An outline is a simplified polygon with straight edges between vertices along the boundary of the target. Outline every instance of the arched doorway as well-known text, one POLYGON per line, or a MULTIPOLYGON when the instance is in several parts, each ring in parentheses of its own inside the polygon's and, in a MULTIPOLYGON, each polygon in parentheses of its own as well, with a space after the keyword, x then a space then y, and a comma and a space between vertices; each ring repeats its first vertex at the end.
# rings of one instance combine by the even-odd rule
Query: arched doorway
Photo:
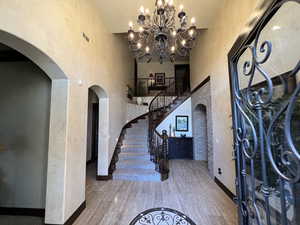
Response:
POLYGON ((204 167, 208 169, 208 172, 211 177, 213 177, 213 160, 212 137, 212 125, 210 115, 211 115, 210 108, 208 101, 198 101, 198 102, 193 110, 193 135, 194 139, 193 143, 194 147, 194 159, 197 160, 201 161, 204 165, 204 167))
MULTIPOLYGON (((34 126, 38 123, 44 123, 43 132, 36 135, 43 135, 43 140, 39 139, 44 145, 44 151, 47 144, 46 151, 48 153, 39 159, 44 160, 43 179, 48 181, 42 182, 43 189, 39 190, 34 189, 29 190, 33 193, 40 191, 45 193, 41 199, 39 199, 38 211, 34 211, 34 214, 45 214, 45 223, 59 223, 64 220, 65 182, 65 170, 67 123, 68 80, 66 76, 57 64, 52 59, 37 48, 29 43, 11 34, 4 31, 0 31, 0 43, 10 50, 11 49, 15 52, 13 56, 28 58, 31 65, 35 72, 43 73, 43 78, 34 80, 20 84, 19 88, 22 89, 27 85, 31 87, 26 94, 27 100, 31 104, 37 101, 30 102, 30 100, 38 97, 37 93, 48 90, 47 98, 49 101, 43 102, 35 107, 31 108, 25 107, 19 112, 23 112, 24 116, 17 114, 19 120, 26 122, 26 116, 32 116, 36 113, 42 111, 41 108, 45 109, 43 103, 48 103, 48 127, 46 118, 40 120, 37 118, 31 125, 27 124, 21 129, 25 132, 21 133, 20 129, 16 129, 10 136, 11 140, 19 145, 9 144, 4 144, 1 148, 1 153, 8 151, 16 146, 20 146, 24 149, 30 145, 26 138, 29 138, 30 134, 34 138, 34 126), (41 80, 44 81, 44 86, 34 86, 33 82, 43 83, 41 80)), ((14 205, 4 205, 3 207, 9 208, 13 210, 12 214, 26 214, 29 212, 22 210, 17 212, 18 207, 23 209, 26 208, 31 209, 30 203, 34 208, 33 200, 37 200, 32 198, 24 204, 14 205)), ((5 107, 8 113, 11 109, 11 114, 6 113, 6 117, 16 115, 16 104, 11 107, 5 107)), ((8 95, 2 94, 1 99, 3 104, 7 104, 7 101, 11 101, 8 95)), ((22 157, 32 157, 28 152, 19 150, 18 154, 22 154, 22 157)), ((17 164, 11 164, 10 167, 17 167, 17 164)), ((22 192, 17 191, 15 197, 22 192)), ((22 79, 30 78, 24 76, 22 79)), ((17 123, 14 125, 21 125, 21 123, 17 123)), ((28 166, 33 167, 34 163, 28 166)), ((21 81, 20 77, 16 80, 21 81)), ((30 181, 25 183, 29 185, 30 181)), ((13 97, 21 97, 16 95, 13 97)), ((26 176, 21 179, 26 179, 26 176)), ((38 172, 36 169, 34 173, 38 172)), ((12 211, 8 210, 8 213, 12 211)))
POLYGON ((87 156, 86 161, 93 163, 88 169, 87 173, 91 172, 92 174, 96 169, 96 176, 99 177, 108 175, 109 159, 109 104, 108 97, 104 89, 97 85, 89 87, 88 94, 88 105, 87 128, 87 156))
MULTIPOLYGON (((0 144, 2 149, 0 155, 0 168, 1 172, 0 191, 0 206, 8 215, 14 210, 18 212, 20 208, 33 209, 39 209, 37 215, 42 218, 44 215, 46 192, 47 170, 47 165, 49 137, 51 86, 51 81, 47 75, 36 65, 27 58, 16 51, 4 45, 0 44, 0 69, 1 73, 0 80, 0 144)), ((0 224, 6 224, 5 219, 10 218, 11 222, 16 225, 24 223, 24 219, 30 220, 19 216, 11 217, 4 216, 0 216, 0 224)), ((38 224, 39 218, 32 218, 33 224, 38 224)))
POLYGON ((194 114, 195 127, 194 130, 194 151, 197 158, 195 159, 199 160, 204 161, 208 164, 208 141, 207 120, 207 109, 205 105, 201 104, 200 104, 195 107, 194 114))
POLYGON ((98 152, 99 122, 99 99, 96 93, 91 89, 89 89, 88 96, 88 111, 87 140, 87 151, 86 160, 87 164, 89 164, 97 162, 98 158, 98 152))

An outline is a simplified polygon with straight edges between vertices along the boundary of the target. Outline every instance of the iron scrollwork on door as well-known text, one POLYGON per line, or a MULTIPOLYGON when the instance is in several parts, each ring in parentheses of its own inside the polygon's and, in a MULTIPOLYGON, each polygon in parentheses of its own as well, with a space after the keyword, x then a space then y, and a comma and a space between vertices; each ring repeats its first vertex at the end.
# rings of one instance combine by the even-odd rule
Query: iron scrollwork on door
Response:
POLYGON ((265 13, 238 49, 234 48, 229 55, 232 93, 233 115, 237 178, 237 193, 239 208, 239 225, 300 225, 300 219, 300 4, 300 0, 277 0, 270 4, 265 13))

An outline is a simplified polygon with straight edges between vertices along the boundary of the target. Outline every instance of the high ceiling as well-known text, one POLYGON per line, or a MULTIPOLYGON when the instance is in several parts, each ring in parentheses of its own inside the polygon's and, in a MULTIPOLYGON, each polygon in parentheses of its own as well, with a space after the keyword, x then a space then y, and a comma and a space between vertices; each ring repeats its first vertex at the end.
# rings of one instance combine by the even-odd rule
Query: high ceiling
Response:
MULTIPOLYGON (((140 6, 142 5, 146 8, 148 8, 153 12, 155 0, 111 0, 107 1, 103 0, 95 0, 99 8, 99 13, 101 14, 105 24, 109 30, 113 33, 123 33, 128 31, 128 22, 131 21, 136 22, 137 14, 138 16, 140 6)), ((210 25, 215 15, 223 0, 174 0, 174 5, 178 7, 181 4, 183 4, 186 12, 188 13, 189 18, 194 17, 196 18, 198 28, 209 28, 210 25)))

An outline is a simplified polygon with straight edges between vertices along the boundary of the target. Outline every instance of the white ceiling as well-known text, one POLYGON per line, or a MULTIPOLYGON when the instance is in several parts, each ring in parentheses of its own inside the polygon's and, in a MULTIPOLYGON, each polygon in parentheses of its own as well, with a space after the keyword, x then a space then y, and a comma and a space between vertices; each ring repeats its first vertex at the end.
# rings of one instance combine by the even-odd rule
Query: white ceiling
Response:
MULTIPOLYGON (((105 24, 109 30, 113 33, 123 33, 128 31, 128 22, 131 21, 136 22, 140 7, 142 4, 145 8, 149 8, 153 12, 155 0, 101 0, 95 0, 97 4, 101 15, 105 24)), ((186 12, 188 13, 189 18, 194 17, 196 18, 198 28, 209 28, 212 21, 217 12, 218 8, 222 5, 223 0, 174 0, 175 6, 179 7, 180 4, 183 4, 186 12)))

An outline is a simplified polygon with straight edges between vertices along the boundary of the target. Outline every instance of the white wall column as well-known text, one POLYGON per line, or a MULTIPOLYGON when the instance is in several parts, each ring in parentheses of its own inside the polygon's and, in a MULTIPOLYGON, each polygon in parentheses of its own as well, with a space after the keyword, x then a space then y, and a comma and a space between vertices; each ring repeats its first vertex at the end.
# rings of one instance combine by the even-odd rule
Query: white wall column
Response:
POLYGON ((109 144, 110 140, 109 133, 109 100, 107 97, 103 98, 102 99, 100 95, 99 102, 99 123, 98 152, 98 164, 97 175, 102 176, 106 176, 108 175, 109 163, 110 162, 109 155, 109 144))
POLYGON ((52 80, 51 108, 50 115, 50 123, 49 144, 48 163, 47 180, 46 203, 46 209, 45 224, 62 224, 65 222, 64 220, 66 188, 66 165, 67 143, 67 130, 68 108, 69 86, 68 80, 62 79, 52 80))

